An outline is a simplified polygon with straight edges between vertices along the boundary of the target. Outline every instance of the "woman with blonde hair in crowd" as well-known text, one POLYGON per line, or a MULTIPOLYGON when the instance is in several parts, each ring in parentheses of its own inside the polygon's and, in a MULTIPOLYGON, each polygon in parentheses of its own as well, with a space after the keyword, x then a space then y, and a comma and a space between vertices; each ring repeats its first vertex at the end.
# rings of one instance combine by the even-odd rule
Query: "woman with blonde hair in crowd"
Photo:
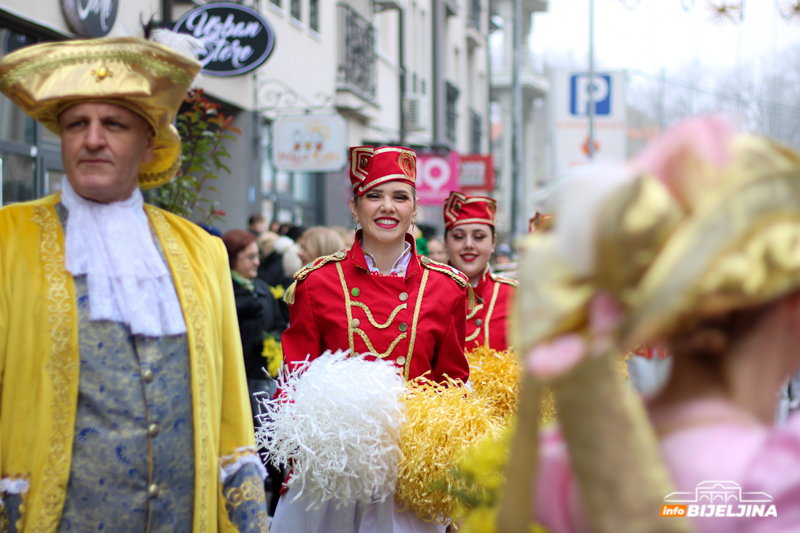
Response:
POLYGON ((330 228, 319 226, 315 226, 305 231, 298 239, 297 243, 299 246, 298 255, 304 264, 308 264, 320 257, 326 256, 345 248, 345 244, 339 234, 334 230, 330 228))

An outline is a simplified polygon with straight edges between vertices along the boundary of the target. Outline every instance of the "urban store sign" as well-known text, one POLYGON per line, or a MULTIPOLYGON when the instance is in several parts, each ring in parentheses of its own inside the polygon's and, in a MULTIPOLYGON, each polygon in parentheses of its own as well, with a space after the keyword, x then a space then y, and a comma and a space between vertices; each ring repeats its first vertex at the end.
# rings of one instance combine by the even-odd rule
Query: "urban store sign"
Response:
POLYGON ((258 12, 245 6, 234 4, 209 4, 189 11, 175 24, 174 31, 189 34, 201 41, 205 46, 205 52, 201 52, 198 59, 203 65, 202 72, 207 75, 224 77, 244 74, 258 67, 265 62, 272 52, 275 44, 275 33, 268 21, 258 12))
POLYGON ((341 170, 347 162, 347 151, 344 120, 338 114, 329 116, 302 116, 278 118, 273 125, 273 160, 277 169, 287 171, 332 172, 341 170))
POLYGON ((62 0, 61 5, 70 28, 79 35, 86 37, 102 37, 107 35, 115 24, 118 8, 119 0, 62 0))

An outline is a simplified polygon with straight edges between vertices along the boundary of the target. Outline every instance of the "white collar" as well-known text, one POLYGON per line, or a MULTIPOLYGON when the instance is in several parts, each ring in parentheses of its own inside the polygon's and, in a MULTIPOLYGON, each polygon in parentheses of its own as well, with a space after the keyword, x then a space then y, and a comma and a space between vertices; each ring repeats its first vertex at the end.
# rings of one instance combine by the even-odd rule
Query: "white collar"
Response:
POLYGON ((186 325, 171 275, 151 236, 148 219, 143 207, 143 196, 138 187, 129 199, 108 204, 94 202, 77 195, 65 176, 62 181, 61 202, 68 211, 65 233, 65 267, 72 276, 87 275, 87 282, 90 320, 119 322, 129 326, 132 333, 153 337, 186 333, 186 325))
MULTIPOLYGON (((404 241, 405 246, 404 250, 395 261, 388 276, 405 277, 411 257, 411 243, 404 241)), ((369 253, 363 250, 363 241, 358 241, 362 248, 369 271, 373 274, 381 274, 377 266, 377 260, 369 253)))

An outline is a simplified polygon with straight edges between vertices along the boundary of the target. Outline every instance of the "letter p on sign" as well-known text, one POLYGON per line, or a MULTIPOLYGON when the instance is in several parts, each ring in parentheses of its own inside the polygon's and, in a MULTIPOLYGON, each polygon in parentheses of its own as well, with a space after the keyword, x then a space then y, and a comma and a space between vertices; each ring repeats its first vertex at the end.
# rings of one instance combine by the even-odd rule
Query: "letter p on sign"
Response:
POLYGON ((571 75, 570 82, 570 114, 580 116, 587 116, 589 113, 589 104, 592 91, 596 116, 610 115, 611 111, 611 76, 599 74, 593 77, 593 83, 590 83, 590 79, 588 75, 584 74, 571 75))

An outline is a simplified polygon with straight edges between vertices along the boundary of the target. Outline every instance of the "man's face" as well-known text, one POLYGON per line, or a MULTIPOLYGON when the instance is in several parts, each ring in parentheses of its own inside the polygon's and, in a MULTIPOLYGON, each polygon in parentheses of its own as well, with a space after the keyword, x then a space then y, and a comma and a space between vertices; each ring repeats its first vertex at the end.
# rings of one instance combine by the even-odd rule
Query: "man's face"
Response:
POLYGON ((141 116, 121 106, 107 103, 86 102, 73 105, 62 112, 59 117, 62 142, 62 160, 70 185, 82 197, 102 203, 121 201, 129 198, 138 185, 138 177, 142 163, 148 162, 153 158, 154 137, 151 127, 141 116))

